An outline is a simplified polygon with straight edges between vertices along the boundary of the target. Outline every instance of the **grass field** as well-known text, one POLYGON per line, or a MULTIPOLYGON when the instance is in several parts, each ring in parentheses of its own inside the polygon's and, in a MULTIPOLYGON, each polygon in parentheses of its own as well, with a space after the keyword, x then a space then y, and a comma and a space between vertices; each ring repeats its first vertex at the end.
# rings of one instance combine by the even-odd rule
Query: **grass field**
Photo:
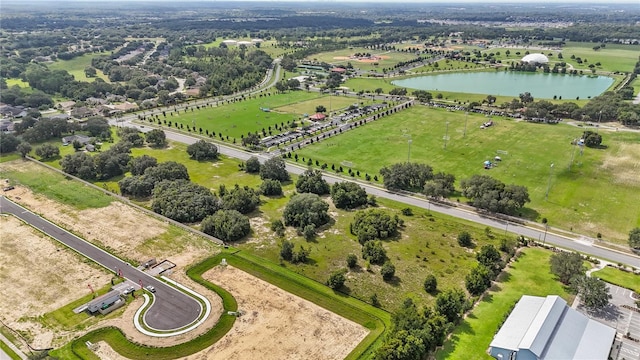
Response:
MULTIPOLYGON (((205 131, 221 133, 226 137, 235 138, 240 144, 240 137, 250 132, 258 132, 271 126, 273 130, 276 124, 281 125, 302 118, 303 113, 314 114, 316 105, 323 105, 329 110, 329 101, 332 102, 332 107, 335 111, 338 106, 334 106, 333 101, 339 97, 324 95, 313 92, 299 91, 291 91, 286 93, 248 99, 240 102, 223 104, 212 108, 203 108, 199 110, 187 110, 179 114, 167 112, 166 120, 186 126, 201 128, 205 131), (262 111, 261 108, 269 108, 269 112, 262 111)), ((350 104, 357 101, 353 99, 343 101, 341 97, 338 102, 346 101, 350 104)), ((161 116, 160 119, 164 121, 165 117, 161 116)))
POLYGON ((108 206, 113 200, 110 196, 98 191, 87 191, 82 188, 86 187, 73 180, 66 178, 60 174, 47 171, 44 177, 42 172, 22 171, 18 168, 5 169, 0 164, 0 178, 5 179, 9 178, 12 183, 23 185, 30 188, 33 191, 42 194, 51 199, 73 207, 78 210, 93 208, 100 208, 108 206))
POLYGON ((505 317, 522 295, 542 296, 551 295, 559 295, 570 304, 574 298, 565 288, 550 272, 549 259, 552 252, 537 248, 530 248, 523 250, 517 261, 511 265, 479 303, 454 331, 450 339, 444 344, 444 348, 436 353, 436 359, 440 360, 449 359, 489 360, 494 358, 485 353, 505 317), (537 269, 535 272, 530 269, 537 269))
POLYGON ((623 271, 619 269, 607 266, 600 270, 592 273, 592 275, 605 281, 614 284, 631 290, 637 293, 640 293, 640 276, 631 272, 623 271))
POLYGON ((391 68, 398 63, 416 58, 415 54, 411 53, 391 51, 373 50, 356 47, 347 49, 339 50, 312 55, 307 58, 309 60, 324 62, 336 65, 347 65, 347 63, 351 63, 353 67, 363 70, 375 71, 381 73, 383 68, 391 68), (356 53, 369 53, 380 57, 382 58, 374 62, 370 62, 360 61, 356 59, 345 59, 355 54, 356 53))
POLYGON ((109 79, 101 70, 97 69, 97 74, 96 78, 87 78, 84 71, 85 67, 91 66, 92 59, 99 56, 107 55, 109 53, 104 52, 100 53, 88 53, 70 60, 58 60, 55 62, 48 65, 49 69, 54 70, 65 70, 75 77, 75 81, 93 82, 97 77, 102 78, 106 82, 110 82, 109 79))
POLYGON ((535 124, 495 118, 496 126, 480 130, 480 125, 488 120, 485 116, 429 108, 417 105, 400 113, 305 148, 297 152, 300 157, 338 166, 344 161, 352 162, 352 169, 360 171, 362 179, 366 172, 372 176, 383 166, 408 160, 409 154, 408 138, 412 140, 410 151, 411 161, 426 163, 434 167, 435 171, 453 173, 458 180, 477 174, 490 175, 506 183, 514 183, 528 187, 531 200, 522 215, 531 219, 548 218, 551 226, 586 234, 595 237, 598 232, 607 240, 622 243, 626 242, 628 230, 640 225, 640 205, 633 201, 640 187, 639 177, 632 175, 634 166, 640 162, 640 145, 637 134, 626 132, 603 132, 603 143, 608 149, 584 149, 584 154, 570 145, 571 140, 581 137, 583 128, 560 124, 555 126, 535 124), (494 159, 497 154, 504 160, 489 171, 483 169, 483 161, 494 159), (548 187, 549 191, 548 201, 544 199, 548 187), (446 147, 443 138, 448 135, 446 147), (498 154, 498 149, 508 154, 498 154), (573 165, 569 168, 573 156, 573 165))
POLYGON ((33 90, 30 86, 29 83, 19 78, 7 78, 6 81, 8 87, 16 86, 16 85, 20 87, 23 91, 27 92, 31 92, 33 90))

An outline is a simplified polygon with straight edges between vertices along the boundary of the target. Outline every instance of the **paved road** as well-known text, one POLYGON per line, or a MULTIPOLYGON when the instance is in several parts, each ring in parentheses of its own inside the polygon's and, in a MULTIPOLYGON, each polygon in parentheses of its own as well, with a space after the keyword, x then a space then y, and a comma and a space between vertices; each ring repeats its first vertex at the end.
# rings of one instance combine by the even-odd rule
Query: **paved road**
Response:
MULTIPOLYGON (((427 210, 445 214, 462 219, 474 222, 510 233, 524 236, 533 239, 543 240, 547 243, 564 248, 574 250, 600 258, 609 260, 615 263, 621 263, 640 268, 640 257, 596 246, 594 241, 589 239, 582 241, 575 240, 549 232, 533 228, 514 222, 494 218, 453 206, 448 206, 428 201, 423 198, 390 192, 367 183, 358 182, 369 194, 422 208, 427 210)), ((268 155, 251 153, 246 151, 222 144, 217 144, 221 154, 242 160, 246 160, 252 156, 256 156, 262 161, 269 159, 268 155)), ((165 130, 167 139, 187 144, 194 143, 200 139, 188 135, 165 130)), ((342 181, 354 181, 351 179, 340 177, 324 172, 324 178, 331 184, 342 181)), ((298 166, 287 163, 287 170, 291 173, 300 175, 307 167, 298 166)), ((125 125, 137 127, 142 131, 150 131, 151 129, 147 127, 142 128, 138 125, 129 123, 125 125)))
POLYGON ((202 310, 199 302, 174 288, 141 271, 136 268, 87 242, 20 206, 0 195, 0 213, 9 213, 14 215, 39 230, 106 268, 111 271, 121 270, 122 276, 136 283, 142 282, 144 286, 151 285, 156 288, 155 301, 145 314, 145 322, 152 328, 160 330, 169 330, 183 327, 195 321, 199 316, 202 310))

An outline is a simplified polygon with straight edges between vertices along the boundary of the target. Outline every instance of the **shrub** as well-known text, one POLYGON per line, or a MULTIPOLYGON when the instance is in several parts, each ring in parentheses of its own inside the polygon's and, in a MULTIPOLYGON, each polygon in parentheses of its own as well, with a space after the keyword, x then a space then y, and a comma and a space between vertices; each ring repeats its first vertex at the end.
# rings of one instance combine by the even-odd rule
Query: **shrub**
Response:
POLYGON ((395 275, 395 267, 390 261, 386 261, 383 265, 381 269, 381 274, 384 280, 387 281, 391 280, 395 275))
POLYGON ((214 215, 206 217, 202 222, 201 227, 202 231, 208 234, 216 237, 224 241, 234 241, 240 239, 250 233, 250 223, 248 218, 235 210, 219 210, 214 215))
POLYGON ((266 196, 279 196, 283 194, 282 187, 280 181, 271 179, 265 179, 260 186, 260 190, 259 188, 260 193, 266 196))
POLYGON ((327 281, 327 285, 331 288, 335 290, 341 288, 344 284, 346 282, 346 278, 344 274, 344 270, 340 269, 342 270, 337 270, 332 273, 327 281))
POLYGON ((347 265, 350 268, 354 268, 357 264, 357 256, 354 254, 349 254, 346 259, 347 265))
POLYGON ((381 264, 385 261, 386 257, 386 252, 382 245, 381 241, 369 241, 364 244, 362 251, 363 258, 372 264, 381 264))
POLYGON ((472 246, 472 238, 470 234, 468 232, 464 231, 458 235, 457 240, 459 245, 464 247, 468 247, 472 246))
POLYGON ((430 294, 434 294, 437 290, 437 279, 434 274, 429 274, 426 278, 424 282, 424 288, 426 292, 430 294))

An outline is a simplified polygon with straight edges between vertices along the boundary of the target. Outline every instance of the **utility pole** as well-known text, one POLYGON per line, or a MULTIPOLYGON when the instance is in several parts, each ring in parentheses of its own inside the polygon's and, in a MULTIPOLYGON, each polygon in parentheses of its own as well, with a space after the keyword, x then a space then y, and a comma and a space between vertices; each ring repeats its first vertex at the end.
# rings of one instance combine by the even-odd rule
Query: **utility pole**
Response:
POLYGON ((548 198, 548 195, 550 190, 552 174, 553 166, 554 168, 554 163, 551 163, 550 168, 550 172, 548 181, 548 185, 545 196, 545 200, 549 199, 548 198))

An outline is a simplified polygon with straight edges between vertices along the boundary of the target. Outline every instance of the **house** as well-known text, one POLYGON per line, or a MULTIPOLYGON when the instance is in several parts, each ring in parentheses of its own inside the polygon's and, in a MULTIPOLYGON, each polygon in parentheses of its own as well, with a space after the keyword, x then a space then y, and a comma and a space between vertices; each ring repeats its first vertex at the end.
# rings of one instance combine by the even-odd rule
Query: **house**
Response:
POLYGON ((83 145, 84 145, 88 144, 91 140, 91 138, 85 135, 70 135, 72 136, 67 136, 62 138, 63 145, 67 145, 71 144, 75 141, 81 142, 79 143, 83 145))
POLYGON ((313 121, 321 121, 325 119, 326 117, 326 115, 322 113, 317 113, 315 114, 310 116, 309 119, 313 121))
POLYGON ((347 72, 347 70, 345 68, 335 67, 330 70, 330 71, 336 73, 343 74, 347 72))
POLYGON ((72 109, 75 106, 76 102, 74 101, 62 101, 64 102, 60 102, 55 106, 59 109, 64 111, 68 111, 72 109))
POLYGON ((91 314, 98 312, 102 314, 107 314, 123 305, 124 305, 125 301, 121 297, 120 292, 116 290, 113 290, 105 294, 94 299, 87 304, 87 309, 91 314))
POLYGON ((539 297, 523 295, 490 344, 490 355, 499 360, 585 360, 608 359, 616 333, 615 329, 590 319, 579 312, 567 306, 566 302, 558 296, 539 297))
POLYGON ((47 119, 52 120, 60 120, 69 121, 71 117, 67 114, 58 114, 48 117, 47 118, 47 119))
POLYGON ((0 119, 0 131, 3 132, 10 132, 14 131, 14 125, 12 121, 6 119, 2 119, 1 121, 0 119))
POLYGON ((0 108, 0 115, 10 118, 20 118, 26 116, 27 113, 25 108, 22 106, 14 106, 6 105, 0 108))
POLYGON ((87 107, 81 107, 79 108, 74 108, 71 112, 71 116, 72 116, 79 119, 86 118, 94 115, 94 111, 91 109, 87 107))

